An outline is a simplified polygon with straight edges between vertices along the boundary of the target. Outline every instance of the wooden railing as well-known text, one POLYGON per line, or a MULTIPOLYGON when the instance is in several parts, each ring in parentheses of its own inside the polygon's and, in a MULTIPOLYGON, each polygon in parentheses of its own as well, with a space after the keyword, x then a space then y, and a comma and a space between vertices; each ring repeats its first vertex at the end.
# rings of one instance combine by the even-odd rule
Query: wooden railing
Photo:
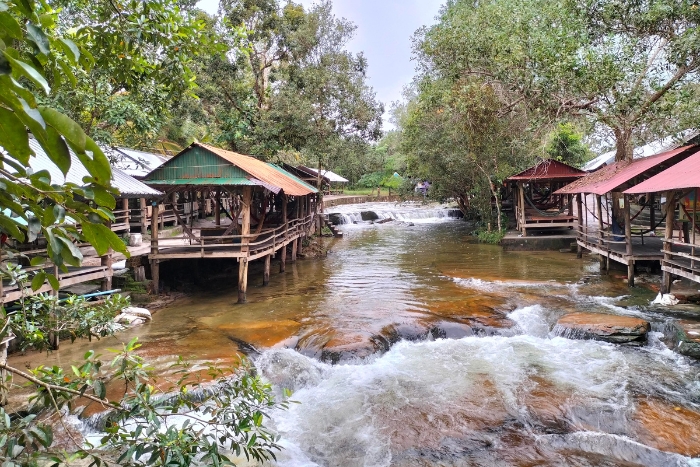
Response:
POLYGON ((662 251, 664 254, 664 258, 662 261, 662 268, 663 266, 677 270, 672 272, 678 273, 678 270, 688 273, 682 275, 696 281, 700 279, 700 257, 696 250, 700 248, 698 245, 671 239, 664 239, 664 248, 662 251), (685 251, 673 250, 673 247, 686 250, 685 251))
POLYGON ((262 230, 258 233, 253 233, 245 235, 230 235, 208 236, 201 233, 197 236, 185 235, 170 237, 166 239, 152 239, 152 251, 151 256, 168 256, 168 250, 184 250, 185 254, 176 254, 176 256, 199 256, 203 257, 218 252, 227 252, 229 256, 246 257, 252 260, 258 258, 275 251, 308 231, 313 224, 314 216, 310 215, 304 218, 290 220, 287 224, 262 230))

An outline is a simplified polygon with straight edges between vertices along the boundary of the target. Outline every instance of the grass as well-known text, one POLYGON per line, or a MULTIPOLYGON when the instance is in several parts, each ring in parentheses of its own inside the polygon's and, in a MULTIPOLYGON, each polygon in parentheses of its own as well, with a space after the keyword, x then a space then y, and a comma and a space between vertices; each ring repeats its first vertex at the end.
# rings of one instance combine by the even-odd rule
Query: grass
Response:
POLYGON ((479 242, 491 244, 499 244, 503 238, 505 234, 505 230, 494 230, 490 231, 484 230, 480 230, 475 232, 476 235, 479 240, 479 242))

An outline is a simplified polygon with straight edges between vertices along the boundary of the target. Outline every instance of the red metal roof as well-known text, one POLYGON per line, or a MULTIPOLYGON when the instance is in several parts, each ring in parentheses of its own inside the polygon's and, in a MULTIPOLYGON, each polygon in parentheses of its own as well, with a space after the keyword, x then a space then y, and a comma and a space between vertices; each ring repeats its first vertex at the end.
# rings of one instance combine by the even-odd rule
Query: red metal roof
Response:
POLYGON ((652 156, 632 161, 619 161, 587 175, 556 191, 555 194, 569 194, 588 193, 600 195, 610 192, 625 189, 627 184, 633 183, 636 177, 649 177, 654 175, 692 154, 687 150, 695 146, 685 146, 652 156))
POLYGON ((639 184, 625 191, 625 193, 632 194, 649 193, 700 187, 700 150, 686 159, 639 184))
POLYGON ((285 194, 293 196, 301 196, 311 194, 317 191, 313 188, 294 179, 291 175, 287 176, 282 169, 277 170, 268 164, 253 157, 240 154, 211 146, 201 143, 193 143, 192 146, 198 146, 208 150, 238 167, 251 175, 265 186, 281 187, 285 194))
POLYGON ((558 161, 551 159, 547 159, 522 172, 507 178, 506 181, 514 181, 518 180, 533 181, 562 180, 568 179, 573 180, 585 176, 587 172, 558 161))

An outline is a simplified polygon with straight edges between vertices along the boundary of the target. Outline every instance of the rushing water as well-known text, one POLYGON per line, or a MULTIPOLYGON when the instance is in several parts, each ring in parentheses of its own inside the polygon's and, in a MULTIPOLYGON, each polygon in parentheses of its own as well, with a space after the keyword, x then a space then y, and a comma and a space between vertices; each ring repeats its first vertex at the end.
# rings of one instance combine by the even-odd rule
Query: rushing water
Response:
MULTIPOLYGON (((117 336, 122 341, 140 335, 144 355, 165 362, 175 355, 228 361, 241 349, 251 354, 259 371, 277 387, 294 390, 291 409, 272 414, 271 424, 280 432, 285 448, 275 465, 286 467, 313 466, 699 466, 700 449, 700 366, 666 348, 660 332, 651 332, 647 346, 630 347, 558 337, 551 332, 558 318, 569 312, 582 311, 631 315, 650 319, 655 330, 662 330, 669 315, 662 309, 648 306, 654 294, 641 286, 630 291, 618 278, 599 275, 597 263, 591 258, 552 252, 504 252, 500 247, 473 243, 466 223, 449 218, 443 209, 367 205, 336 208, 344 214, 368 210, 395 213, 391 218, 404 220, 377 224, 362 222, 343 225, 344 239, 330 241, 328 258, 287 263, 287 273, 273 276, 269 287, 261 287, 252 267, 247 306, 234 305, 236 289, 226 285, 201 293, 156 313, 152 323, 117 336)), ((77 359, 87 348, 87 343, 65 347, 53 357, 63 364, 77 359)), ((102 347, 115 347, 114 339, 98 343, 102 347)))

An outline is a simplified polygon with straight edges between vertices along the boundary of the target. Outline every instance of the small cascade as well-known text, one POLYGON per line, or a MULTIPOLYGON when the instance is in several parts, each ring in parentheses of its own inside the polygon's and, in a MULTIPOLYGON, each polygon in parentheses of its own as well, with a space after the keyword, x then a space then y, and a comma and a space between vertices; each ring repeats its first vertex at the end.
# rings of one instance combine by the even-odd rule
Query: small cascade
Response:
POLYGON ((459 209, 442 207, 427 207, 411 205, 403 205, 397 206, 386 203, 384 205, 364 206, 360 205, 340 206, 333 211, 328 213, 330 222, 337 225, 369 223, 371 222, 392 221, 409 222, 454 219, 464 217, 459 209), (366 207, 366 209, 358 209, 362 207, 366 207))

